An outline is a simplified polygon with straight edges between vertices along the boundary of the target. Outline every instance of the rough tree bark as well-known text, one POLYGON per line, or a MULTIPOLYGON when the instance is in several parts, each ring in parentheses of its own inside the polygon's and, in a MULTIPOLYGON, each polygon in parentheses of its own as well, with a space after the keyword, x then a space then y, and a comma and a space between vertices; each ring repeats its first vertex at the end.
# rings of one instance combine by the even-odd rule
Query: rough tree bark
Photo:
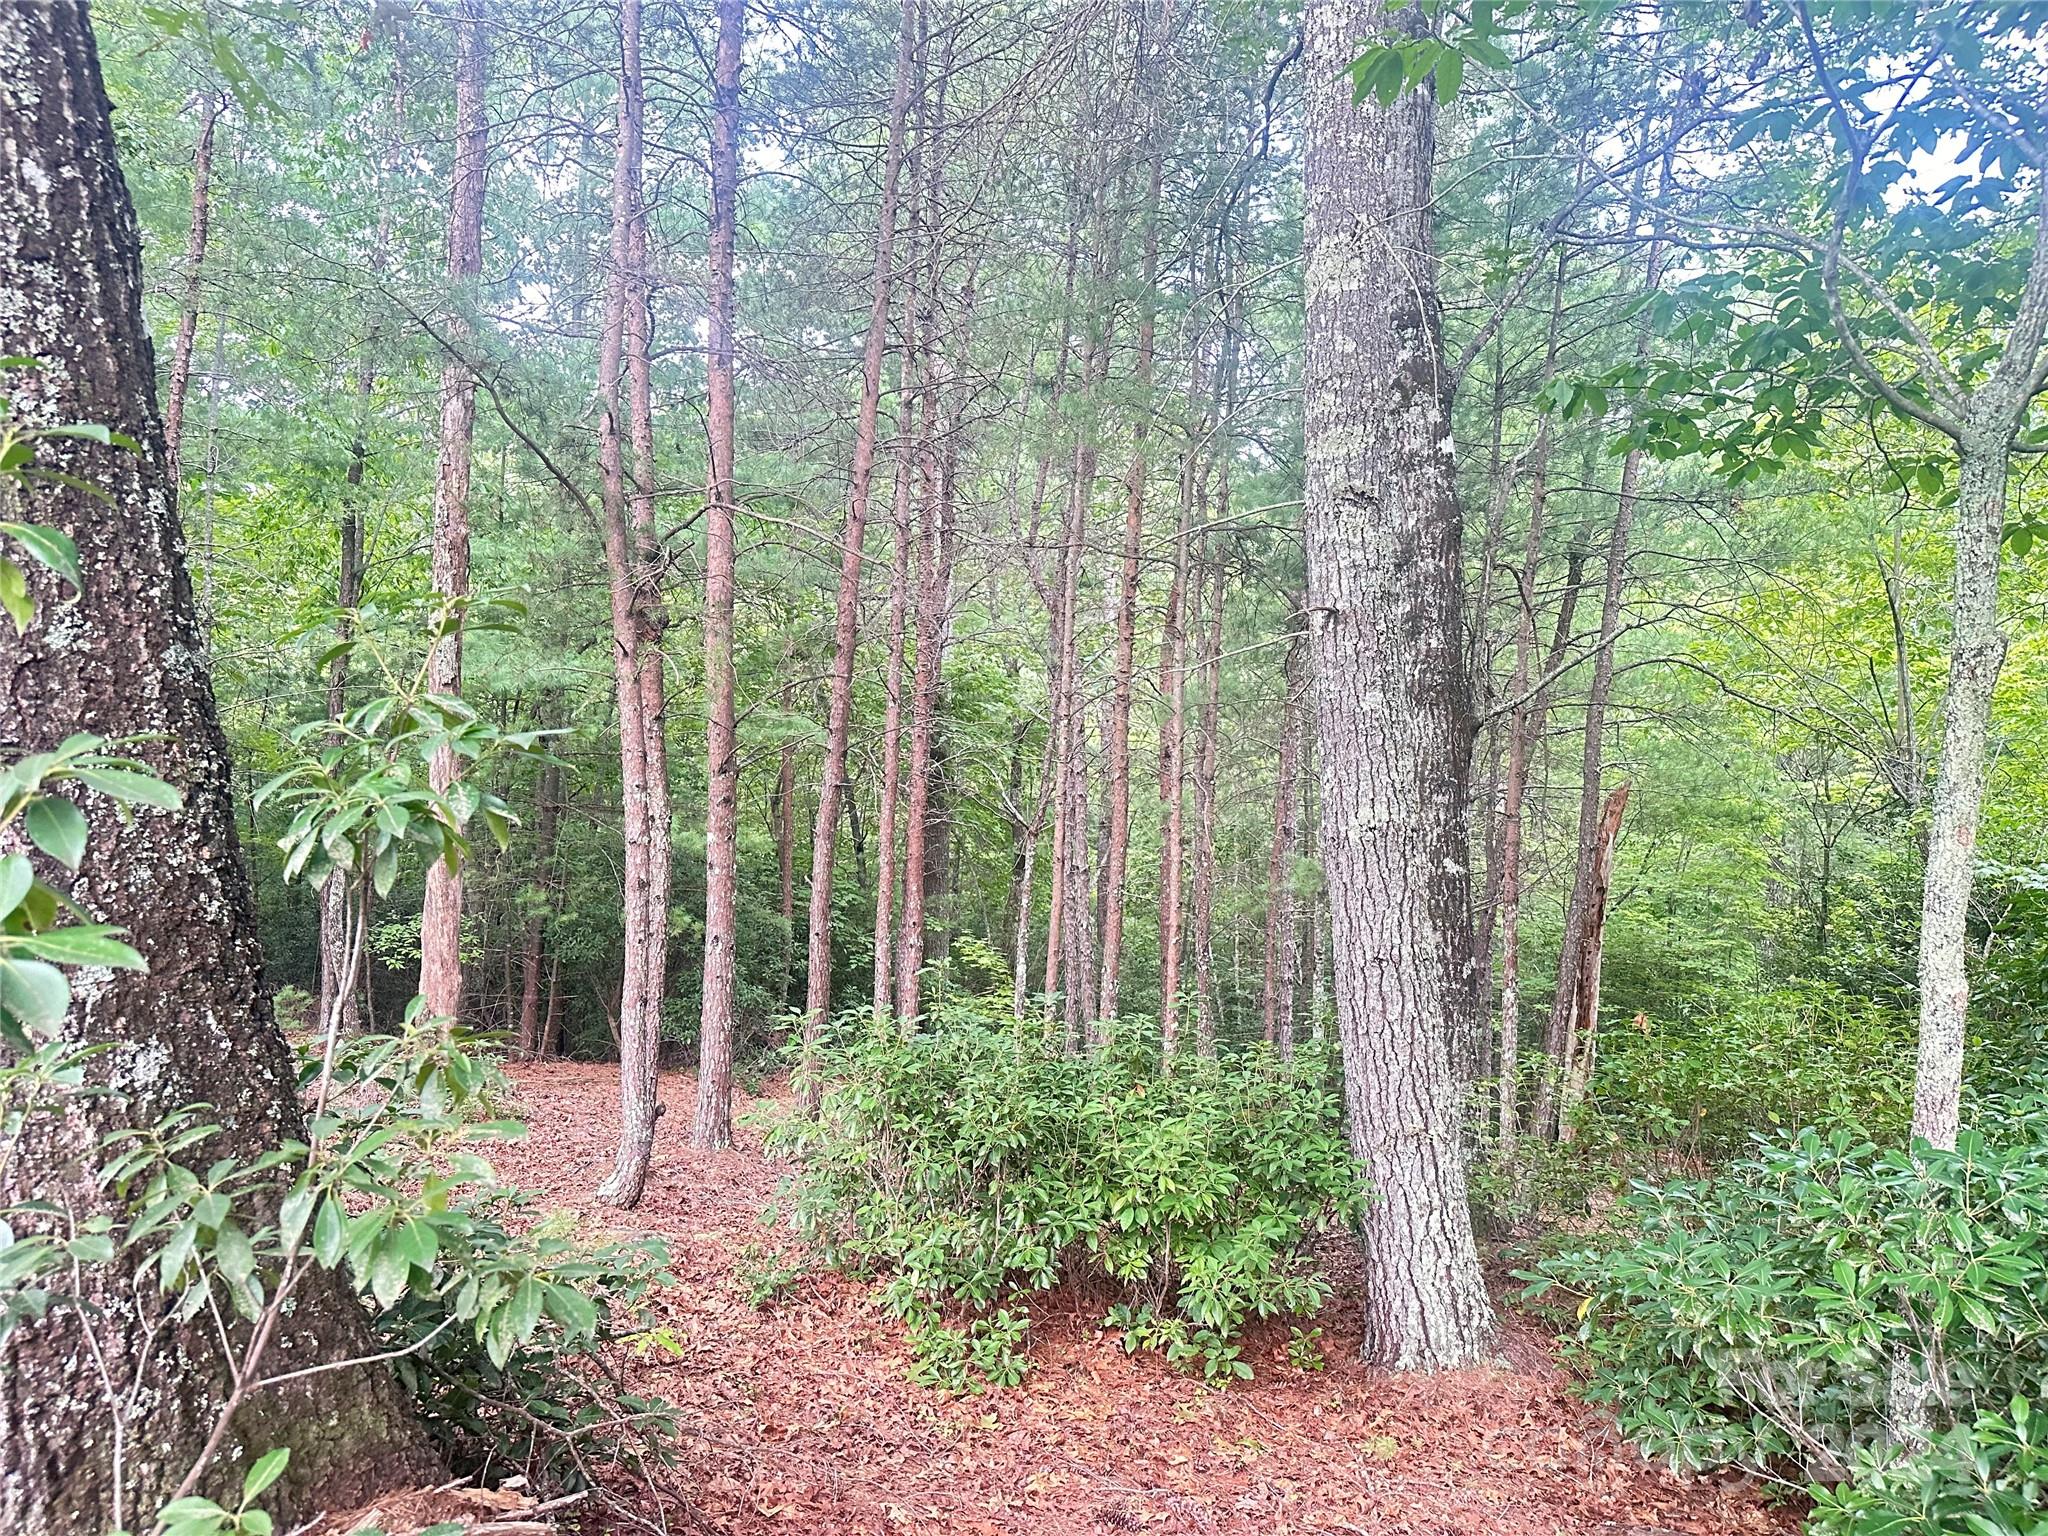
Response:
MULTIPOLYGON (((79 1100, 70 1114, 30 1118, 0 1182, 0 1206, 39 1199, 89 1213, 101 1200, 90 1166, 100 1137, 195 1102, 211 1103, 219 1153, 251 1157, 303 1133, 291 1057, 270 1011, 250 890, 231 809, 230 758, 215 706, 156 405, 153 360, 141 309, 141 249, 84 5, 0 5, 0 292, 0 354, 34 359, 8 376, 12 409, 34 426, 95 421, 142 444, 137 454, 74 439, 46 460, 105 495, 54 486, 35 495, 34 518, 76 540, 84 582, 77 594, 34 569, 29 579, 45 613, 62 613, 61 640, 46 627, 0 637, 0 682, 14 747, 38 753, 81 731, 122 740, 186 795, 182 812, 144 810, 129 820, 96 794, 81 797, 90 835, 77 875, 42 867, 93 920, 123 926, 151 971, 79 974, 62 1039, 109 1048, 89 1068, 105 1095, 79 1100)), ((0 1529, 49 1536, 97 1536, 115 1524, 144 1529, 207 1435, 228 1383, 210 1322, 181 1330, 119 1256, 83 1272, 94 1337, 118 1382, 141 1375, 148 1432, 127 1438, 118 1500, 111 1418, 71 1308, 15 1329, 0 1354, 0 1529)), ((232 1501, 248 1459, 275 1446, 293 1450, 286 1476, 262 1501, 283 1527, 433 1471, 433 1459, 392 1375, 361 1365, 303 1378, 247 1402, 205 1490, 232 1501)), ((316 1276, 277 1342, 298 1363, 347 1360, 370 1350, 361 1312, 346 1288, 316 1276)))
POLYGON ((897 203, 911 84, 918 0, 903 0, 879 206, 868 328, 863 351, 861 386, 835 607, 834 656, 824 762, 814 823, 809 897, 803 1093, 808 1107, 816 1108, 818 1085, 810 1067, 832 998, 831 902, 839 809, 845 792, 857 649, 861 569, 877 444, 877 432, 893 273, 897 203))
POLYGON ((1430 228, 1433 103, 1427 92, 1408 93, 1389 106, 1353 103, 1348 65, 1395 26, 1380 0, 1311 0, 1304 15, 1307 86, 1304 427, 1309 605, 1316 662, 1323 826, 1350 1140, 1374 1193, 1360 1226, 1367 1269, 1365 1357, 1398 1368, 1467 1366, 1488 1354, 1495 1329, 1467 1209, 1460 1107, 1446 1044, 1471 938, 1464 889, 1469 722, 1463 695, 1460 530, 1430 228), (1445 931, 1463 913, 1467 931, 1445 931))
POLYGON ((734 261, 736 236, 740 70, 745 0, 718 0, 711 145, 710 330, 708 378, 708 444, 711 470, 707 514, 704 639, 707 730, 706 885, 700 1063, 692 1144, 708 1150, 730 1144, 734 1018, 738 761, 734 691, 733 628, 736 571, 734 457, 734 261))
MULTIPOLYGON (((488 15, 485 0, 463 0, 457 15, 456 132, 447 233, 446 272, 456 305, 444 328, 447 351, 440 378, 441 409, 432 542, 432 576, 435 593, 450 599, 466 598, 469 591, 469 498, 477 384, 466 349, 475 336, 472 290, 482 268, 483 214, 488 164, 488 127, 485 114, 488 15)), ((463 905, 462 875, 438 859, 427 871, 421 921, 420 991, 430 1016, 460 1017, 462 981, 460 951, 463 905)), ((462 684, 463 633, 459 625, 433 649, 429 686, 440 695, 460 695, 462 684)), ((459 776, 459 762, 451 750, 437 753, 430 770, 433 787, 445 793, 459 776)))

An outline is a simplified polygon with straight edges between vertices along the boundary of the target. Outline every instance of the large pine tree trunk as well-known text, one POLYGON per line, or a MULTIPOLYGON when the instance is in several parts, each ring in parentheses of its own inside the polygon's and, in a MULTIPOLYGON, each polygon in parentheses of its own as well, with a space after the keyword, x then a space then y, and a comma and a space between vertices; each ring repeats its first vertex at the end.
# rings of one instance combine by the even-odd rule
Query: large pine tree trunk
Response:
MULTIPOLYGON (((484 0, 463 0, 458 14, 455 95, 456 137, 447 228, 447 276, 457 304, 446 325, 447 356, 442 366, 440 431, 432 547, 432 586, 443 598, 465 598, 469 591, 469 500, 477 386, 470 359, 462 354, 475 336, 472 287, 481 272, 484 203, 488 161, 488 132, 485 110, 488 17, 484 0)), ((437 860, 427 871, 421 923, 420 993, 431 1016, 460 1017, 462 980, 460 954, 463 905, 462 873, 437 860)), ((462 693, 462 633, 459 625, 435 646, 430 667, 430 686, 441 695, 462 693)), ((456 754, 444 748, 430 767, 435 789, 446 791, 460 774, 456 754)))
POLYGON ((693 1144, 714 1150, 730 1143, 735 990, 738 751, 734 690, 733 629, 736 574, 734 456, 734 266, 737 207, 739 98, 745 0, 717 0, 718 29, 713 76, 710 261, 711 316, 708 379, 708 431, 711 477, 707 519, 704 637, 707 728, 706 887, 700 1059, 693 1144))
MULTIPOLYGON (((34 518, 74 537, 85 582, 76 596, 38 572, 30 576, 46 615, 62 614, 63 633, 0 631, 0 686, 15 747, 45 752, 78 731, 125 739, 186 797, 182 812, 145 811, 128 821, 96 794, 80 798, 91 832, 77 876, 42 867, 95 920, 124 926, 151 971, 99 973, 77 986, 62 1038, 110 1048, 90 1068, 107 1093, 26 1125, 0 1184, 0 1204, 44 1200, 89 1213, 101 1200, 90 1166, 99 1137, 197 1102, 212 1103, 220 1153, 250 1157, 304 1132, 288 1050, 273 1020, 230 800, 230 765, 213 698, 157 412, 151 350, 141 313, 140 238, 123 181, 84 5, 0 5, 0 293, 0 353, 37 359, 10 376, 8 393, 21 420, 40 426, 95 421, 138 441, 139 454, 76 441, 47 461, 106 494, 52 488, 35 496, 34 518)), ((227 1382, 210 1324, 182 1330, 163 1315, 153 1280, 138 1285, 120 1257, 83 1271, 93 1339, 122 1386, 139 1372, 149 1411, 120 1443, 72 1307, 14 1330, 0 1353, 0 1529, 43 1536, 97 1536, 116 1524, 144 1530, 207 1436, 227 1382), (114 1457, 124 1457, 123 1496, 117 1499, 114 1457)), ((355 1367, 304 1378, 248 1402, 232 1427, 235 1450, 202 1484, 231 1503, 249 1457, 279 1445, 293 1449, 286 1477, 262 1502, 285 1530, 316 1509, 343 1508, 396 1482, 431 1474, 432 1460, 395 1379, 381 1368, 355 1367)), ((363 1316, 351 1294, 322 1276, 305 1289, 276 1346, 304 1362, 347 1359, 369 1350, 363 1316)))
POLYGON ((1465 891, 1468 737, 1462 662, 1460 532, 1431 241, 1433 102, 1421 91, 1386 106, 1353 103, 1348 65, 1390 27, 1380 0, 1310 0, 1305 17, 1308 117, 1305 248, 1306 360, 1303 384, 1309 609, 1314 630, 1324 819, 1322 849, 1328 876, 1349 1134, 1373 1193, 1360 1227, 1366 1256, 1365 1356, 1393 1367, 1455 1367, 1479 1361, 1489 1350, 1494 1327, 1469 1218, 1458 1090, 1447 1051, 1471 937, 1465 891))

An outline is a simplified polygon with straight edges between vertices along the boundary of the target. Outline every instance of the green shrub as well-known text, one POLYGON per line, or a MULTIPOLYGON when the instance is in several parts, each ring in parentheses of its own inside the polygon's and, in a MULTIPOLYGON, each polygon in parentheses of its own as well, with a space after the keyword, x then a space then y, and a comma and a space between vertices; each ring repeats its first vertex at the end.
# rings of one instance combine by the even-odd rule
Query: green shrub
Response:
POLYGON ((2048 1420, 2024 1397, 2015 1399, 2006 1413, 1984 1413, 1970 1423, 1955 1426, 1920 1453, 1905 1458, 1865 1455, 1853 1478, 1836 1489, 1815 1489, 1815 1507, 1807 1529, 1812 1536, 1990 1536, 2039 1536, 2048 1526, 2048 1420))
POLYGON ((792 1224, 831 1264, 890 1275, 883 1304, 909 1323, 919 1378, 950 1388, 1022 1378, 1030 1296, 1073 1280, 1106 1288, 1116 1301, 1104 1325, 1123 1329, 1127 1348, 1154 1347, 1218 1380, 1250 1374, 1233 1340, 1252 1318, 1313 1314, 1329 1289, 1305 1249, 1311 1235, 1356 1215, 1363 1191, 1342 1134, 1330 1060, 1304 1051, 1290 1064, 1262 1051, 1220 1065, 1186 1056, 1162 1073, 1155 1044, 1138 1028, 1121 1029, 1103 1049, 1072 1059, 1043 1048, 993 1011, 966 1005, 943 1007, 932 1030, 908 1038, 860 1023, 843 1030, 824 1060, 828 1088, 820 1120, 791 1119, 774 1129, 771 1141, 803 1159, 785 1199, 792 1224))
POLYGON ((1903 1138, 1911 1107, 1914 1020, 1906 1014, 1813 982, 1794 982, 1756 993, 1743 993, 1633 1023, 1619 1018, 1604 1024, 1583 1129, 1585 1138, 1676 1145, 1711 1155, 1736 1155, 1753 1135, 1808 1124, 1857 1126, 1875 1139, 1903 1138))
POLYGON ((1758 1143, 1753 1155, 1711 1180, 1641 1187, 1621 1205, 1613 1234, 1542 1260, 1527 1294, 1541 1304, 1576 1296, 1576 1354, 1587 1375, 1586 1396, 1612 1406, 1625 1430, 1647 1451, 1682 1467, 1734 1466, 1786 1481, 1853 1482, 1831 1530, 2000 1531, 2003 1525, 1871 1524, 1879 1507, 1902 1507, 1917 1477, 1952 1491, 1973 1479, 2010 1476, 2027 1489, 2037 1478, 2031 1443, 1993 1455, 1997 1432, 2031 1434, 1997 1418, 2019 1399, 2039 1402, 2048 1373, 2048 1100, 2006 1101, 1984 1116, 1998 1138, 1965 1131, 1955 1151, 1884 1151, 1845 1132, 1758 1143), (1909 1466, 1896 1455, 1893 1401, 1924 1401, 1929 1427, 1947 1432, 1909 1466))

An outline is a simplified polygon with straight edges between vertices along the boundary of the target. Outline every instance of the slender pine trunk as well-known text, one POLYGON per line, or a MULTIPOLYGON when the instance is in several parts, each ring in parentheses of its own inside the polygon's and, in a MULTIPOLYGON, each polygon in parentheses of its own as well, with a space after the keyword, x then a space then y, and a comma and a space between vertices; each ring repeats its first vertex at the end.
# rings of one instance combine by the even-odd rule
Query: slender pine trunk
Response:
MULTIPOLYGON (((489 15, 485 0, 463 0, 457 14, 456 135, 447 230, 447 276, 456 304, 444 327, 447 350, 440 377, 441 408, 432 541, 432 585, 445 601, 466 600, 470 591, 470 490, 477 384, 467 351, 475 339, 474 288, 482 269, 483 215, 488 164, 488 129, 485 107, 489 15)), ((461 947, 463 888, 461 872, 437 860, 427 871, 421 921, 420 989, 428 1015, 457 1019, 462 1005, 461 947)), ((463 638, 459 621, 432 651, 429 676, 432 690, 442 695, 459 696, 462 689, 463 638)), ((430 778, 435 790, 446 793, 459 778, 459 761, 451 748, 441 750, 430 765, 430 778)))
POLYGON ((711 137, 710 330, 708 378, 708 446, 710 459, 704 613, 704 669, 707 708, 706 901, 698 1094, 691 1141, 702 1149, 719 1149, 730 1143, 734 1036, 738 761, 733 644, 736 571, 734 385, 735 308, 734 275, 737 211, 739 100, 745 0, 718 0, 711 137))
POLYGON ((857 415, 847 515, 843 530, 834 626, 834 655, 825 754, 813 831, 809 895, 803 1091, 807 1107, 815 1111, 819 1089, 813 1068, 820 1033, 831 1005, 832 957, 831 904, 838 817, 846 782, 858 640, 860 582, 875 461, 892 282, 898 190, 904 151, 916 29, 917 0, 902 0, 877 229, 868 326, 863 350, 861 395, 857 415))

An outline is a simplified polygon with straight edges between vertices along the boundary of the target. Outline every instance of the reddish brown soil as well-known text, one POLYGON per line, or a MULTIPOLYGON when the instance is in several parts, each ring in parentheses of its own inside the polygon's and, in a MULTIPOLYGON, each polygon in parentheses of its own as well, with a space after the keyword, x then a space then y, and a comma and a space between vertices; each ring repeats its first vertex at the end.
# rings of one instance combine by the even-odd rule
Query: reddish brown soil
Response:
MULTIPOLYGON (((1318 1374, 1288 1368, 1285 1329, 1249 1342, 1256 1381, 1213 1392, 1148 1356, 1128 1357, 1071 1304, 1042 1302, 1032 1346, 1035 1370, 1022 1386, 953 1399, 908 1382, 901 1326, 875 1306, 869 1287, 832 1274, 808 1277, 766 1311, 749 1306, 735 1268, 745 1244, 788 1248, 788 1237, 758 1220, 785 1169, 762 1155, 760 1124, 743 1125, 735 1149, 710 1156, 686 1147, 695 1083, 666 1074, 653 1175, 641 1207, 623 1213, 592 1206, 590 1194, 608 1169, 616 1132, 615 1069, 553 1063, 513 1070, 531 1134, 495 1156, 502 1176, 615 1232, 656 1234, 667 1242, 679 1283, 662 1300, 682 1354, 634 1364, 635 1382, 675 1404, 687 1432, 677 1479, 706 1526, 741 1536, 757 1533, 1178 1533, 1409 1532, 1422 1536, 1714 1536, 1792 1532, 1798 1522, 1742 1488, 1683 1481, 1642 1461, 1598 1414, 1573 1400, 1543 1338, 1522 1325, 1510 1329, 1507 1367, 1427 1377, 1392 1376, 1357 1364, 1357 1275, 1340 1273, 1338 1293, 1319 1320, 1329 1364, 1318 1374)), ((750 1104, 755 1121, 784 1112, 778 1098, 750 1104)))

